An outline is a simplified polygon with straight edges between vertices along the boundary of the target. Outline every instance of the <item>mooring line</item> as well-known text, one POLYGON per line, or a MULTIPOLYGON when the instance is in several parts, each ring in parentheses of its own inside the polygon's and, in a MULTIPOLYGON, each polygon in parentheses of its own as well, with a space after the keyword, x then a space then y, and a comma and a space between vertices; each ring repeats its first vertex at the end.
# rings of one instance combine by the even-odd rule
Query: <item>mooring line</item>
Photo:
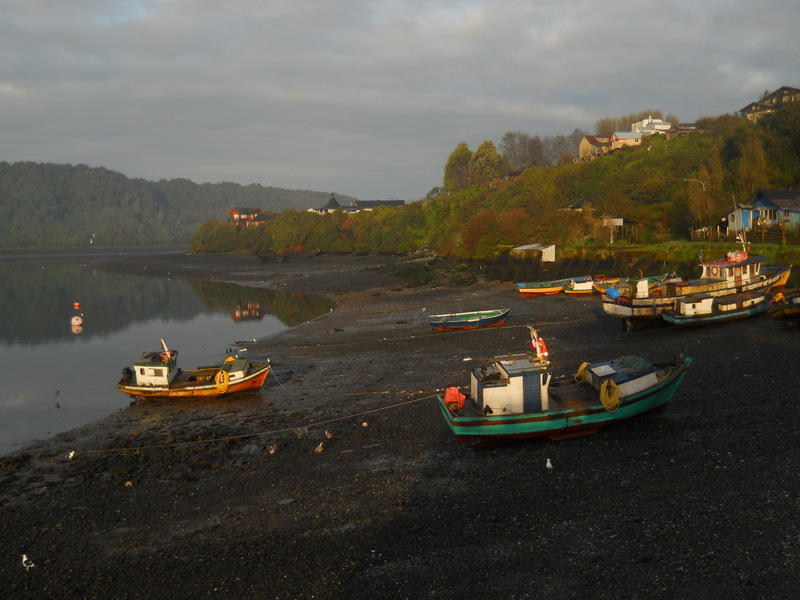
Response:
MULTIPOLYGON (((431 395, 360 412, 312 423, 308 425, 295 426, 257 432, 199 440, 192 440, 179 442, 127 447, 92 450, 80 449, 72 451, 67 455, 69 460, 73 460, 81 453, 97 455, 112 453, 138 452, 144 450, 216 443, 288 432, 295 432, 299 430, 306 430, 328 424, 359 417, 396 408, 434 398, 438 395, 432 393, 431 395)), ((37 457, 45 457, 58 456, 64 453, 49 452, 51 453, 35 453, 37 457)), ((395 392, 399 394, 403 392, 395 392)))

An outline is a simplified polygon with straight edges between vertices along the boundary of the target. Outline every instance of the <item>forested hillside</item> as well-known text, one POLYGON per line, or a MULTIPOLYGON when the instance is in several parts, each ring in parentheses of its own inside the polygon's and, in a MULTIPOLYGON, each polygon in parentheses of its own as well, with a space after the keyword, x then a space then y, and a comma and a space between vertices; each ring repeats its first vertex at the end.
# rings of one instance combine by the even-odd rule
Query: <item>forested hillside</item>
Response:
MULTIPOLYGON (((157 182, 129 178, 121 174, 104 168, 24 162, 12 163, 0 162, 0 247, 67 247, 87 245, 92 238, 93 243, 104 246, 131 245, 175 245, 188 244, 201 224, 212 219, 224 221, 233 206, 257 207, 265 211, 279 212, 286 209, 304 209, 322 206, 329 200, 330 192, 291 190, 255 185, 244 186, 232 183, 197 184, 185 179, 162 180, 157 182)), ((340 202, 349 202, 353 198, 338 196, 340 202)))
MULTIPOLYGON (((757 188, 797 188, 800 184, 800 105, 795 103, 755 122, 729 115, 701 120, 695 133, 668 139, 662 135, 647 136, 639 147, 626 148, 589 162, 577 162, 560 166, 535 166, 524 170, 518 178, 479 187, 467 175, 462 178, 468 187, 448 186, 449 165, 444 168, 445 189, 452 191, 401 207, 382 207, 370 212, 318 214, 285 211, 266 225, 239 232, 233 225, 207 222, 198 230, 193 242, 194 249, 213 251, 245 251, 280 254, 315 251, 404 253, 429 248, 444 256, 467 259, 490 259, 503 249, 527 243, 556 243, 562 248, 578 245, 601 245, 609 242, 608 230, 603 227, 603 216, 623 217, 638 224, 639 242, 649 243, 688 238, 691 227, 716 227, 737 202, 745 202, 757 188), (582 210, 564 210, 566 205, 580 206, 582 210)), ((467 169, 477 153, 463 158, 467 169)))

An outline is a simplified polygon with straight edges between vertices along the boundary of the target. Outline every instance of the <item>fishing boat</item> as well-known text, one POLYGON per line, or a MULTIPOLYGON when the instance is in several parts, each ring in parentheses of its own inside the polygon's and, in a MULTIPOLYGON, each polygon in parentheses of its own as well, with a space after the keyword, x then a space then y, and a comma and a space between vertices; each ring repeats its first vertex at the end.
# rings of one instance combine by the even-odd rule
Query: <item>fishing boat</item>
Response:
POLYGON ((661 283, 667 279, 670 275, 656 275, 652 276, 641 277, 637 279, 633 279, 629 277, 601 280, 596 277, 594 283, 594 287, 595 291, 601 294, 605 294, 609 288, 614 288, 619 294, 619 290, 627 290, 630 285, 641 279, 646 279, 649 288, 661 283))
POLYGON ((767 309, 767 314, 771 317, 777 319, 795 319, 800 318, 800 290, 789 294, 777 293, 772 300, 771 304, 767 309))
POLYGON ((609 288, 602 297, 603 308, 606 313, 625 320, 625 325, 630 329, 635 321, 659 318, 664 310, 673 309, 678 299, 704 293, 714 297, 718 297, 749 292, 764 292, 781 289, 789 278, 791 267, 771 266, 765 265, 766 256, 751 254, 744 250, 728 252, 724 258, 701 263, 701 278, 688 280, 677 277, 671 277, 654 286, 650 285, 647 279, 640 279, 625 288, 609 288))
POLYGON ((576 277, 564 288, 564 293, 574 295, 591 294, 597 291, 603 292, 611 286, 621 281, 620 277, 613 277, 609 278, 604 275, 576 277))
POLYGON ((571 283, 572 278, 566 278, 557 280, 533 282, 521 282, 515 284, 521 297, 549 295, 557 294, 563 292, 566 286, 571 283))
POLYGON ((664 310, 661 315, 664 320, 673 325, 702 325, 750 317, 765 313, 769 306, 770 293, 766 291, 759 291, 715 297, 705 293, 695 294, 677 299, 674 308, 664 310))
POLYGON ((269 363, 252 363, 247 359, 230 356, 218 366, 205 366, 190 370, 183 370, 177 367, 178 350, 169 350, 162 339, 162 351, 144 351, 136 362, 123 370, 122 378, 117 385, 119 390, 138 399, 193 398, 214 398, 242 392, 255 391, 262 387, 271 367, 269 363))
POLYGON ((572 279, 568 285, 564 287, 564 293, 574 295, 581 294, 592 294, 594 291, 594 278, 588 275, 586 276, 572 278, 572 279))
POLYGON ((428 315, 428 321, 435 332, 463 329, 474 329, 482 327, 496 326, 504 324, 510 311, 509 308, 469 312, 433 315, 428 315))
POLYGON ((471 370, 469 393, 463 394, 458 387, 449 387, 438 399, 440 411, 459 442, 475 447, 505 440, 544 437, 558 439, 594 433, 606 426, 664 408, 674 394, 692 361, 688 358, 664 363, 652 363, 641 357, 628 357, 592 363, 584 362, 572 376, 554 378, 545 344, 536 330, 531 327, 531 349, 525 353, 496 358, 471 370))

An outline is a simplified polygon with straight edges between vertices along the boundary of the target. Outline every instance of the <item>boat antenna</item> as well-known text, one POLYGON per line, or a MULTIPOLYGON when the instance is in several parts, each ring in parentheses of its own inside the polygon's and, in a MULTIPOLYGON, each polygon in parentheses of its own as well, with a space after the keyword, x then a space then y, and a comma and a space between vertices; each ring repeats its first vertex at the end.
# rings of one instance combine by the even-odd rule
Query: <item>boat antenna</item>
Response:
POLYGON ((165 342, 162 337, 162 339, 160 339, 160 342, 164 352, 166 353, 170 353, 169 352, 168 348, 165 342))
MULTIPOLYGON (((742 249, 746 254, 748 250, 747 247, 746 233, 744 225, 743 219, 740 219, 741 225, 740 232, 736 236, 737 240, 742 244, 742 249)), ((734 218, 735 218, 737 207, 734 194, 732 194, 733 205, 734 211, 734 218)))

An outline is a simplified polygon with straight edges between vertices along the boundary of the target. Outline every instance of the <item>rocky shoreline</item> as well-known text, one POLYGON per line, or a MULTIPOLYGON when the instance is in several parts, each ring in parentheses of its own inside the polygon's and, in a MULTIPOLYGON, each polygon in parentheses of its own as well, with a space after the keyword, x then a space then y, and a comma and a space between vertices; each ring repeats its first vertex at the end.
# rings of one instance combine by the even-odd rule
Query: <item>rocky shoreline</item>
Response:
POLYGON ((596 297, 518 298, 510 284, 479 282, 465 287, 407 286, 375 270, 389 258, 329 256, 267 264, 249 256, 169 255, 118 260, 97 265, 115 271, 224 281, 329 296, 338 303, 333 312, 247 347, 253 358, 270 357, 275 370, 258 396, 210 403, 141 403, 98 423, 60 435, 0 459, 2 521, 0 587, 8 598, 476 598, 795 598, 798 587, 800 456, 796 405, 798 332, 765 317, 706 328, 681 330, 659 327, 625 334, 617 320, 605 315, 596 297), (471 450, 455 442, 439 414, 433 395, 446 385, 466 385, 473 362, 523 349, 529 322, 541 327, 557 368, 569 374, 582 362, 634 354, 657 360, 690 355, 695 362, 666 412, 612 427, 594 435, 555 442, 535 441, 471 450), (433 335, 423 313, 511 307, 505 327, 433 335), (23 566, 23 554, 36 566, 23 566))

